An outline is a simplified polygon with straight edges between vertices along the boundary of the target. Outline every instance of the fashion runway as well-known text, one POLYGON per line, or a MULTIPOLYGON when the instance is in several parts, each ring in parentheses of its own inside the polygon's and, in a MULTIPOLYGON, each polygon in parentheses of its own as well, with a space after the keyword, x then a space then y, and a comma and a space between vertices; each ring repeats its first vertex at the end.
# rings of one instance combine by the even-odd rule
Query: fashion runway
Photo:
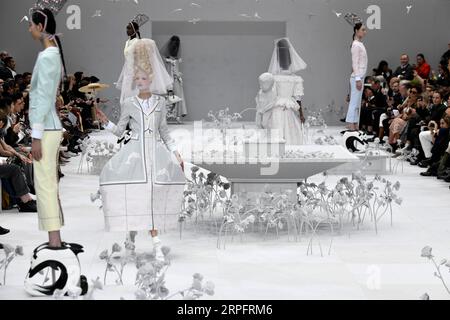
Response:
MULTIPOLYGON (((160 235, 163 244, 171 248, 170 258, 171 264, 166 275, 167 286, 172 293, 190 286, 193 274, 198 272, 215 284, 215 294, 212 299, 293 299, 417 299, 426 292, 435 299, 447 299, 447 294, 438 279, 433 276, 434 266, 425 258, 421 257, 421 249, 428 245, 433 247, 433 254, 439 259, 448 256, 448 244, 450 240, 450 217, 448 213, 450 197, 435 197, 448 187, 444 183, 428 177, 419 177, 420 169, 405 163, 403 172, 387 176, 388 180, 401 182, 400 195, 403 199, 403 204, 395 209, 392 228, 388 219, 380 221, 377 236, 369 223, 363 225, 360 230, 348 227, 340 234, 335 235, 330 255, 321 256, 316 243, 313 248, 313 255, 307 255, 307 239, 297 242, 289 241, 286 235, 269 235, 266 240, 257 235, 245 235, 241 241, 239 237, 227 242, 226 249, 217 249, 215 235, 190 228, 184 231, 181 241, 176 217, 168 217, 166 231, 160 235)), ((63 239, 69 242, 73 240, 82 244, 86 251, 80 255, 82 270, 89 280, 99 277, 103 280, 106 262, 98 258, 101 252, 116 243, 123 245, 125 233, 105 233, 103 212, 89 198, 98 188, 98 176, 77 173, 79 158, 72 158, 70 163, 62 168, 65 176, 61 181, 61 199, 67 225, 62 230, 63 239)), ((29 267, 29 258, 36 245, 46 241, 46 234, 38 231, 36 214, 5 211, 1 214, 2 224, 7 225, 12 231, 1 239, 3 243, 23 246, 25 256, 19 256, 12 261, 7 271, 6 285, 0 287, 0 299, 23 299, 28 298, 23 288, 23 281, 29 267)), ((109 274, 105 288, 95 292, 95 299, 134 299, 136 269, 134 265, 126 265, 124 273, 124 285, 116 285, 114 275, 109 274)), ((150 234, 139 233, 136 240, 136 252, 152 251, 150 234)), ((191 130, 191 123, 180 126, 170 126, 174 138, 180 128, 191 130)), ((326 232, 319 236, 325 248, 330 238, 326 232)), ((333 185, 340 176, 327 176, 327 184, 333 185)), ((311 183, 324 181, 322 174, 310 178, 311 183)), ((109 133, 101 132, 94 139, 108 139, 109 133)), ((338 128, 325 129, 325 134, 336 135, 338 128)))

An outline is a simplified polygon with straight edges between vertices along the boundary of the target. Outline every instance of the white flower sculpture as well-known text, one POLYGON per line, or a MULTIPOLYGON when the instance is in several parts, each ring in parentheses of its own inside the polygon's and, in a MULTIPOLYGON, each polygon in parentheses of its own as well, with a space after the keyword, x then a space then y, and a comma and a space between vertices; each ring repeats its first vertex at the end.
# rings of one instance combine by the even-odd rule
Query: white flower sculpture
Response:
POLYGON ((217 112, 209 111, 208 114, 208 118, 210 118, 216 127, 216 128, 221 130, 221 132, 223 132, 227 129, 231 128, 233 122, 237 121, 237 120, 242 118, 242 114, 238 113, 229 114, 229 109, 228 107, 226 108, 217 112))
POLYGON ((7 269, 10 263, 18 256, 23 256, 23 248, 22 246, 18 246, 14 247, 8 244, 4 244, 3 246, 3 250, 5 254, 4 258, 0 260, 0 270, 4 269, 3 270, 3 285, 7 284, 6 283, 6 279, 7 269))
MULTIPOLYGON (((192 167, 191 178, 184 193, 185 199, 185 207, 179 217, 180 227, 189 219, 193 219, 196 224, 208 217, 213 225, 221 226, 215 229, 217 233, 217 248, 225 247, 227 236, 241 235, 249 231, 261 233, 266 237, 270 231, 274 231, 277 235, 282 231, 287 231, 288 237, 297 240, 304 234, 308 234, 310 238, 307 252, 312 254, 312 240, 317 237, 318 230, 324 226, 330 229, 331 237, 336 230, 340 232, 347 226, 346 220, 358 230, 365 220, 365 216, 370 216, 376 233, 378 233, 378 223, 384 216, 390 215, 391 226, 393 222, 393 205, 402 205, 402 200, 397 194, 400 188, 400 182, 393 183, 377 175, 370 180, 360 172, 354 173, 350 179, 345 177, 339 180, 334 187, 327 186, 325 181, 319 184, 311 183, 300 183, 297 193, 290 189, 280 193, 271 192, 269 188, 251 197, 244 192, 237 194, 229 194, 230 185, 222 180, 218 175, 211 173, 205 176, 198 167, 192 167)), ((322 249, 319 240, 319 245, 322 254, 322 249)))
MULTIPOLYGON (((135 295, 136 300, 167 300, 178 295, 187 300, 195 300, 201 298, 204 294, 209 295, 214 295, 214 284, 210 282, 203 283, 203 276, 199 274, 194 274, 192 285, 188 288, 177 292, 169 296, 170 291, 166 286, 165 281, 166 273, 170 265, 169 254, 171 248, 164 246, 160 248, 164 258, 160 259, 155 251, 151 253, 144 253, 136 254, 134 245, 130 247, 131 242, 134 244, 134 239, 125 243, 126 252, 123 253, 121 246, 117 244, 113 244, 111 254, 106 250, 102 251, 99 258, 106 261, 106 269, 103 283, 106 284, 106 276, 109 271, 116 273, 117 277, 116 284, 123 284, 123 271, 125 266, 129 263, 134 263, 137 269, 135 284, 137 288, 135 295)), ((93 283, 96 289, 103 289, 103 286, 98 277, 93 283)), ((92 299, 92 295, 86 299, 92 299)), ((134 233, 131 238, 135 237, 134 233)))
MULTIPOLYGON (((449 287, 446 282, 442 272, 442 268, 447 268, 449 272, 450 270, 450 260, 446 259, 441 259, 438 263, 435 259, 434 255, 432 253, 432 248, 429 246, 427 246, 422 249, 421 253, 421 257, 422 257, 426 258, 432 262, 436 270, 433 275, 440 280, 446 291, 450 296, 450 291, 449 287)), ((420 298, 423 300, 428 300, 430 299, 429 295, 426 293, 420 298)))
POLYGON ((120 148, 120 145, 115 145, 107 141, 103 141, 87 139, 81 144, 82 156, 79 165, 78 169, 78 173, 83 174, 83 167, 86 161, 88 172, 95 175, 99 175, 101 171, 108 160, 117 153, 120 148))

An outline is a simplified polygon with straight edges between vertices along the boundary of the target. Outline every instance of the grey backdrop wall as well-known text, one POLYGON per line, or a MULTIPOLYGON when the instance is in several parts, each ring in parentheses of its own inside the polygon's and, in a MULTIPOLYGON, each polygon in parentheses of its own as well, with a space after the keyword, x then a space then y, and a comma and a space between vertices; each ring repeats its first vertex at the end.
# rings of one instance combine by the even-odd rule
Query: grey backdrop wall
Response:
MULTIPOLYGON (((148 13, 153 22, 179 22, 200 19, 195 29, 200 28, 203 21, 231 22, 246 21, 269 22, 286 22, 286 33, 309 66, 301 74, 305 81, 305 105, 311 110, 324 109, 329 122, 335 122, 339 117, 338 112, 345 104, 345 99, 348 89, 348 76, 351 69, 349 50, 352 29, 344 20, 338 18, 333 11, 340 12, 352 11, 366 18, 370 15, 365 11, 368 6, 374 4, 381 7, 381 29, 370 31, 365 41, 369 54, 370 68, 375 67, 382 58, 389 61, 392 67, 397 67, 400 53, 407 52, 413 57, 419 52, 423 52, 435 69, 442 52, 447 51, 447 44, 450 40, 450 20, 448 16, 450 9, 450 1, 446 0, 279 0, 196 0, 201 8, 190 6, 191 0, 140 0, 138 6, 132 0, 68 0, 69 4, 79 5, 81 9, 81 30, 68 30, 64 24, 68 16, 64 11, 58 17, 59 31, 64 33, 63 43, 70 72, 81 70, 98 76, 104 82, 112 84, 117 80, 123 61, 123 46, 126 39, 124 28, 128 20, 138 12, 148 13), (97 10, 101 10, 102 17, 92 17, 97 10), (414 5, 407 15, 407 5, 414 5), (180 7, 183 11, 174 11, 180 7), (324 107, 332 104, 332 108, 324 107)), ((27 32, 27 25, 18 23, 34 2, 33 0, 1 0, 0 5, 0 50, 6 49, 16 58, 19 72, 31 70, 40 45, 33 42, 27 32)), ((187 120, 197 120, 209 110, 227 106, 237 109, 248 104, 256 93, 257 83, 256 78, 242 90, 238 88, 244 82, 237 82, 224 70, 223 80, 229 88, 237 88, 228 94, 221 94, 216 87, 219 97, 207 105, 190 105, 196 109, 187 120)), ((255 63, 239 63, 242 75, 255 75, 266 70, 254 70, 263 66, 262 61, 271 57, 272 44, 257 47, 255 63)), ((237 57, 234 50, 226 50, 214 39, 207 47, 211 52, 232 64, 236 62, 237 57)), ((202 94, 206 88, 187 84, 190 98, 202 94)), ((152 37, 152 24, 147 24, 142 31, 143 36, 152 37)), ((108 97, 118 96, 118 92, 113 87, 103 94, 108 97)), ((164 31, 158 31, 157 37, 165 37, 164 31)), ((185 67, 189 73, 200 72, 185 67)), ((276 34, 266 34, 267 40, 276 34)), ((207 63, 214 63, 213 58, 207 63)))
MULTIPOLYGON (((255 108, 255 96, 258 89, 258 76, 267 69, 271 56, 275 39, 285 36, 286 32, 286 24, 282 22, 201 22, 194 24, 187 22, 154 22, 152 26, 153 39, 161 46, 165 45, 172 35, 179 35, 182 42, 182 68, 185 94, 188 110, 188 119, 198 119, 207 118, 207 111, 219 108, 229 107, 232 111, 237 112, 250 107, 255 108)), ((255 111, 250 111, 243 114, 245 120, 255 119, 255 111)))

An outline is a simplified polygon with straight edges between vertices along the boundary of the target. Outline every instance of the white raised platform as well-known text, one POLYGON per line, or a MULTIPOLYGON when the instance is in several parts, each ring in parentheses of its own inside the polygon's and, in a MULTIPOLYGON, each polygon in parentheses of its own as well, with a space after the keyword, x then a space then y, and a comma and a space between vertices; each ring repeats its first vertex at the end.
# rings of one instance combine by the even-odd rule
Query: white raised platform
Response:
POLYGON ((196 157, 190 161, 196 165, 226 177, 230 182, 237 183, 285 183, 290 182, 295 183, 317 174, 346 163, 354 163, 359 162, 358 157, 352 154, 347 150, 341 146, 323 146, 311 145, 309 146, 290 146, 285 148, 288 150, 294 150, 302 152, 305 156, 312 155, 317 152, 324 152, 334 154, 329 158, 324 157, 310 158, 247 158, 238 155, 233 158, 226 158, 225 161, 219 157, 213 158, 205 156, 203 159, 196 157))
POLYGON ((379 174, 381 175, 390 174, 392 161, 389 154, 383 151, 380 151, 370 155, 354 153, 354 155, 358 157, 359 161, 356 163, 351 163, 343 164, 339 166, 328 171, 329 174, 335 175, 346 174, 350 174, 358 170, 360 170, 367 174, 379 174))

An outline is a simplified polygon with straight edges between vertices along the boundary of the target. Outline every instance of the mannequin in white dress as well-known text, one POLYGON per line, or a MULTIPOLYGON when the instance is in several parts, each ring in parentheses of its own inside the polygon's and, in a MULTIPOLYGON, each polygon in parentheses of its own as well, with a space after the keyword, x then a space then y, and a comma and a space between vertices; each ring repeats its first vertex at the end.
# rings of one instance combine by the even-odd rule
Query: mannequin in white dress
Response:
POLYGON ((301 98, 304 94, 303 85, 303 79, 295 73, 306 68, 306 64, 297 53, 287 38, 283 38, 276 41, 274 52, 269 70, 274 76, 275 82, 275 87, 277 98, 271 109, 267 111, 267 129, 278 130, 280 137, 285 139, 287 145, 301 145, 303 142, 303 123, 305 121, 301 104, 301 98))

